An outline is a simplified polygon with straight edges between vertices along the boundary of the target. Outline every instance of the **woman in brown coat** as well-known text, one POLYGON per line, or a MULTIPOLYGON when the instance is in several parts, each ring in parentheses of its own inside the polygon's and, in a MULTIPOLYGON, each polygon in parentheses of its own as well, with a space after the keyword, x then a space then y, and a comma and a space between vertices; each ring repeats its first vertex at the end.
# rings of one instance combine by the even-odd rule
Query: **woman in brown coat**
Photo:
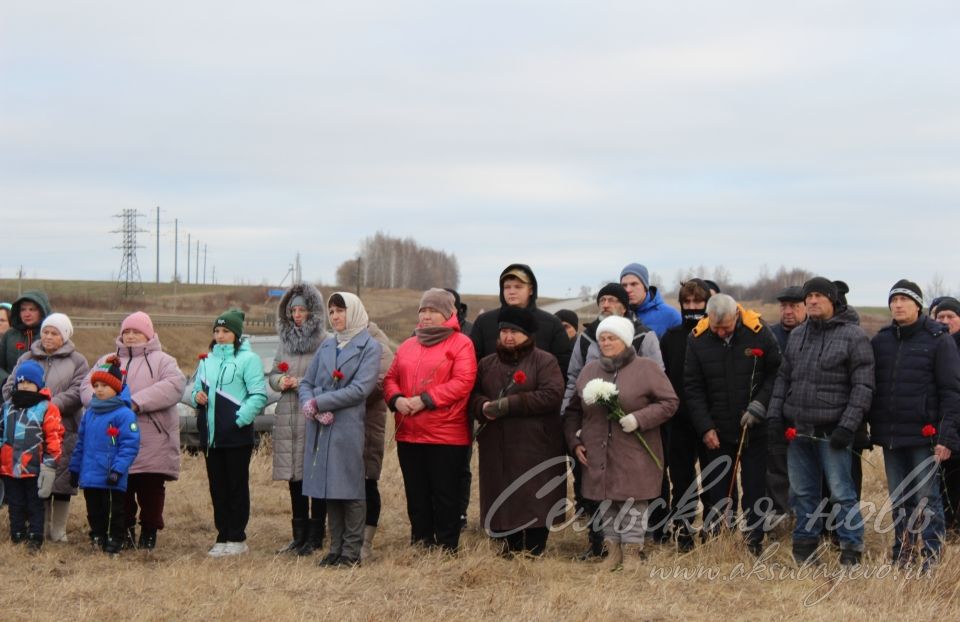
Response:
POLYGON ((470 413, 481 424, 478 432, 481 524, 490 536, 501 541, 503 555, 524 550, 534 555, 541 555, 545 548, 549 526, 563 518, 567 466, 559 408, 563 397, 564 382, 556 357, 536 347, 532 336, 536 334, 536 321, 529 309, 503 306, 498 314, 499 336, 495 353, 484 357, 479 364, 476 384, 470 403, 470 413), (548 487, 548 493, 538 498, 538 490, 548 487))
POLYGON ((639 358, 631 346, 635 330, 631 321, 613 316, 602 321, 596 330, 602 358, 586 364, 577 381, 576 392, 564 414, 563 425, 569 447, 583 467, 583 494, 586 498, 599 502, 605 545, 609 554, 603 566, 611 570, 622 569, 623 545, 635 545, 642 550, 648 501, 659 495, 662 479, 663 452, 659 427, 675 413, 679 402, 669 380, 657 364, 646 358, 639 358), (608 409, 598 401, 590 405, 584 394, 584 387, 593 379, 600 379, 617 385, 619 404, 626 415, 618 421, 608 419, 608 409), (641 434, 645 444, 636 436, 641 434))

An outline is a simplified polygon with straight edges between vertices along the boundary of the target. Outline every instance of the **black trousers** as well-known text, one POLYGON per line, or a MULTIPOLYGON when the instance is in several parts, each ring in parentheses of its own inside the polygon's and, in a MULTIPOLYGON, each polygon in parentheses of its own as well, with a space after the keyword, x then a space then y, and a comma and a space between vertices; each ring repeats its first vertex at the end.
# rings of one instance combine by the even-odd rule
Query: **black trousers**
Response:
POLYGON ((460 517, 466 517, 468 510, 470 499, 472 479, 471 467, 471 463, 473 448, 472 444, 467 447, 467 452, 463 464, 460 468, 459 513, 460 517))
POLYGON ((787 461, 787 443, 781 434, 779 439, 768 438, 767 488, 767 493, 773 503, 774 512, 778 514, 791 514, 792 512, 789 502, 789 481, 787 461))
POLYGON ((941 492, 945 518, 946 532, 955 534, 960 530, 960 458, 952 458, 942 463, 941 492))
POLYGON ((366 516, 365 525, 374 527, 378 526, 381 510, 381 498, 378 486, 378 481, 375 479, 365 479, 366 516))
MULTIPOLYGON (((756 511, 758 501, 766 497, 766 480, 767 442, 766 435, 751 434, 741 454, 739 469, 740 483, 743 489, 743 496, 740 505, 744 515, 745 522, 750 528, 747 536, 749 541, 757 543, 762 542, 764 535, 762 520, 764 516, 756 511)), ((705 526, 708 531, 716 532, 724 521, 732 525, 733 513, 726 513, 720 510, 726 503, 731 511, 737 509, 739 493, 735 484, 729 502, 728 495, 738 445, 722 442, 718 450, 706 450, 705 455, 706 460, 701 462, 706 470, 711 462, 726 455, 731 460, 729 468, 708 473, 704 492, 707 502, 705 509, 705 526), (722 478, 717 476, 723 472, 722 478)))
POLYGON ((126 519, 124 508, 125 492, 111 489, 91 488, 84 488, 83 492, 87 508, 87 514, 91 537, 108 538, 117 541, 122 541, 124 535, 126 519))
POLYGON ((42 538, 44 530, 44 500, 39 498, 37 494, 37 477, 16 478, 4 476, 3 483, 8 507, 11 535, 28 533, 35 538, 42 538), (26 530, 29 523, 29 531, 26 530))
POLYGON ((545 527, 524 529, 510 535, 494 539, 505 543, 508 551, 513 552, 525 550, 534 555, 541 555, 544 553, 549 533, 549 529, 545 527))
POLYGON ((312 519, 326 521, 326 500, 322 499, 310 498, 303 495, 302 488, 302 480, 297 480, 288 482, 292 508, 292 517, 295 519, 312 519))
POLYGON ((669 424, 660 426, 661 438, 664 457, 663 463, 664 467, 662 475, 660 496, 649 501, 651 509, 648 518, 648 534, 655 542, 661 542, 664 538, 666 524, 669 522, 669 514, 671 503, 669 470, 672 456, 671 445, 672 432, 669 424))
POLYGON ((208 450, 205 460, 214 515, 218 543, 246 541, 245 529, 249 520, 250 508, 249 475, 249 465, 253 446, 230 448, 213 448, 208 450))
POLYGON ((440 445, 397 442, 397 448, 399 461, 404 481, 408 516, 411 526, 411 542, 440 547, 453 552, 458 547, 460 532, 460 512, 462 467, 469 451, 469 446, 440 445))
MULTIPOLYGON (((678 534, 688 536, 693 533, 693 525, 699 513, 697 503, 701 498, 697 484, 697 464, 701 455, 705 455, 707 451, 701 439, 694 429, 688 425, 675 425, 671 432, 668 471, 671 485, 670 504, 670 514, 678 534)), ((704 508, 709 507, 705 496, 703 502, 704 508)), ((647 523, 652 526, 656 526, 652 519, 647 523)))

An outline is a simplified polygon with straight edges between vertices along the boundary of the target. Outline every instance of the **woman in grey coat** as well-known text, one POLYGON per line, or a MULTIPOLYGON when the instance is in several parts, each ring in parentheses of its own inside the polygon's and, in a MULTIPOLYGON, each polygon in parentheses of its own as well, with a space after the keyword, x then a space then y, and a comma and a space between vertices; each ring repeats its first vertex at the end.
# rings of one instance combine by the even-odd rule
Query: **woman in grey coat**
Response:
POLYGON ((292 509, 292 541, 278 552, 295 553, 302 556, 309 555, 321 547, 325 533, 326 510, 324 499, 308 499, 302 491, 305 420, 300 410, 298 391, 300 382, 321 343, 327 336, 324 319, 325 311, 321 292, 309 284, 301 283, 293 286, 282 296, 277 312, 277 332, 280 340, 268 380, 271 387, 282 394, 277 404, 272 434, 273 446, 273 480, 288 482, 292 509))
POLYGON ((311 498, 326 499, 330 533, 330 547, 328 555, 319 563, 323 566, 359 566, 365 519, 365 473, 363 456, 365 436, 364 424, 367 398, 377 387, 382 347, 366 330, 370 319, 358 297, 346 292, 337 292, 328 299, 328 314, 335 334, 322 343, 299 386, 299 394, 302 412, 307 417, 304 458, 303 493, 311 498))
MULTIPOLYGON (((45 512, 45 540, 56 542, 67 542, 66 530, 71 496, 77 494, 77 489, 71 486, 68 467, 72 453, 77 441, 77 433, 82 414, 81 397, 81 386, 89 368, 86 358, 76 350, 72 341, 73 327, 69 318, 61 313, 53 313, 42 322, 39 340, 35 340, 17 362, 33 359, 43 367, 46 386, 52 394, 52 401, 59 409, 64 430, 61 457, 59 461, 53 491, 45 512)), ((4 384, 2 391, 4 400, 9 399, 14 387, 14 378, 11 374, 4 384)))

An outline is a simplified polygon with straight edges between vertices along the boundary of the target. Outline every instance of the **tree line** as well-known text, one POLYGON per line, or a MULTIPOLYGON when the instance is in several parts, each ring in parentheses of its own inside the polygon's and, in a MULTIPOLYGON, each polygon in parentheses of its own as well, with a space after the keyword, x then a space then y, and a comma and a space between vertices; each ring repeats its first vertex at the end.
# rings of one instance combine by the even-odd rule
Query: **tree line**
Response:
POLYGON ((336 280, 339 285, 349 287, 395 288, 417 289, 424 290, 439 285, 455 289, 459 287, 460 270, 455 254, 423 247, 411 238, 395 238, 378 231, 374 236, 366 238, 361 244, 358 256, 342 263, 336 270, 336 280))

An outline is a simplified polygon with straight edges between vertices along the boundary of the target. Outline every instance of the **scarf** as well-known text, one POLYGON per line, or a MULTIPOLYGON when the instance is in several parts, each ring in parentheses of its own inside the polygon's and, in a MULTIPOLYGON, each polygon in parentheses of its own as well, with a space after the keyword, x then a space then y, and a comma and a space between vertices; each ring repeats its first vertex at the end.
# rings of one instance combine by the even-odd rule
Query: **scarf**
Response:
POLYGON ((509 348, 501 344, 499 340, 496 345, 496 351, 499 361, 509 364, 516 364, 534 349, 535 343, 532 337, 524 343, 513 348, 509 348))
POLYGON ((627 346, 622 353, 612 357, 601 356, 599 360, 602 369, 607 372, 615 372, 630 363, 636 356, 635 350, 631 347, 627 346))
POLYGON ((425 347, 430 347, 438 344, 445 340, 454 332, 453 328, 445 326, 433 326, 421 328, 419 327, 415 329, 415 334, 419 343, 425 347))
POLYGON ((14 406, 21 409, 25 408, 29 408, 45 400, 49 399, 48 397, 37 392, 15 389, 11 395, 11 401, 14 406))
POLYGON ((104 400, 94 397, 90 400, 89 410, 100 413, 109 412, 125 406, 127 405, 119 395, 114 396, 114 397, 104 400))
MULTIPOLYGON (((369 323, 369 318, 362 303, 358 297, 348 292, 335 292, 332 296, 338 294, 342 297, 346 305, 346 324, 344 330, 340 332, 335 331, 338 349, 342 349, 354 337, 362 331, 366 329, 369 323)), ((328 310, 330 305, 328 297, 328 310)))

